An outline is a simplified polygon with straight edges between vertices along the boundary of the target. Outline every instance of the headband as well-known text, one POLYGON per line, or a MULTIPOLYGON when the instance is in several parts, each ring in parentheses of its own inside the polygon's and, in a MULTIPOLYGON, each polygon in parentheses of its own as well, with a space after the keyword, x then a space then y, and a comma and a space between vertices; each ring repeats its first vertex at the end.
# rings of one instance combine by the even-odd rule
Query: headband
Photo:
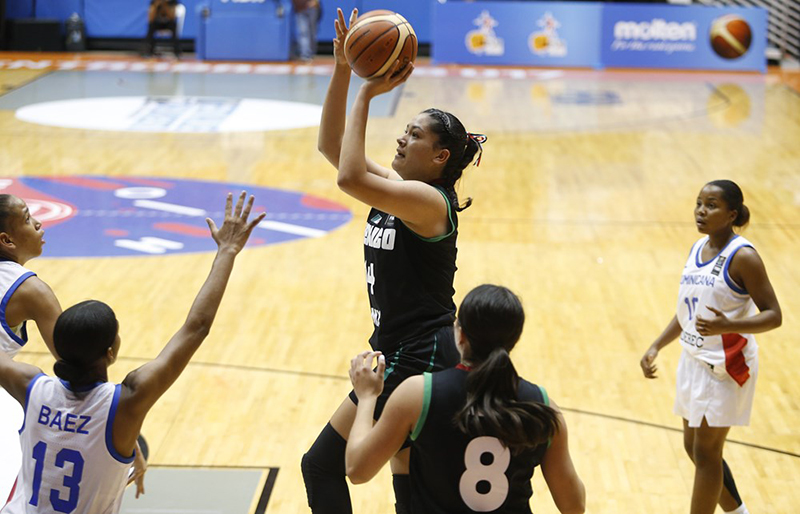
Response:
POLYGON ((478 153, 478 157, 474 165, 479 166, 481 160, 483 148, 482 150, 482 144, 488 140, 487 136, 483 134, 473 133, 467 132, 467 137, 472 140, 475 141, 479 148, 478 153))

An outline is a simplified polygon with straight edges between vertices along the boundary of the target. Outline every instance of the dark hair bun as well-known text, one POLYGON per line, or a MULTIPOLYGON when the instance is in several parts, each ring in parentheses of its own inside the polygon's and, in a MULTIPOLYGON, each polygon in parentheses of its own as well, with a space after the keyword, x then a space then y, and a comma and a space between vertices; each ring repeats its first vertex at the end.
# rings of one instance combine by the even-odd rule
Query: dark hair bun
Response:
POLYGON ((733 224, 735 226, 740 227, 744 226, 748 224, 750 219, 750 210, 746 205, 742 204, 738 211, 737 217, 733 224))
POLYGON ((64 360, 60 359, 55 362, 53 367, 55 375, 69 383, 76 383, 80 382, 84 374, 84 370, 80 369, 74 365, 64 360))

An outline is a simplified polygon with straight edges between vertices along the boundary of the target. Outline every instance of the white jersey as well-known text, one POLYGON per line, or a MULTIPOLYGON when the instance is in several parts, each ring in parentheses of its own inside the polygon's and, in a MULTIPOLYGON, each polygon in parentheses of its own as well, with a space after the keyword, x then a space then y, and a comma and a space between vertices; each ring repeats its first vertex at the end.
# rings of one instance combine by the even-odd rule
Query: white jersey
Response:
POLYGON ((757 356, 757 347, 754 336, 750 334, 727 334, 711 336, 702 336, 697 331, 695 325, 697 314, 706 319, 716 315, 705 307, 713 307, 723 313, 730 319, 740 319, 757 314, 757 309, 748 292, 732 280, 729 274, 729 265, 736 252, 744 247, 752 247, 752 243, 737 234, 718 254, 706 262, 702 262, 702 250, 708 242, 708 235, 695 243, 688 258, 681 278, 676 317, 682 329, 680 340, 683 347, 690 355, 713 366, 724 366, 730 375, 735 379, 739 376, 746 380, 748 362, 757 356))
POLYGON ((13 358, 27 342, 26 321, 14 327, 10 327, 6 320, 6 307, 11 297, 22 282, 36 274, 15 262, 6 260, 0 262, 0 294, 2 294, 2 299, 0 302, 0 323, 3 327, 0 331, 0 351, 4 352, 13 358))
POLYGON ((2 510, 2 514, 64 513, 83 514, 112 514, 119 511, 133 457, 125 458, 117 453, 112 444, 112 427, 117 408, 121 386, 105 382, 85 387, 79 392, 73 392, 68 384, 59 379, 39 373, 28 386, 23 425, 20 434, 23 457, 16 490, 9 504, 2 510))

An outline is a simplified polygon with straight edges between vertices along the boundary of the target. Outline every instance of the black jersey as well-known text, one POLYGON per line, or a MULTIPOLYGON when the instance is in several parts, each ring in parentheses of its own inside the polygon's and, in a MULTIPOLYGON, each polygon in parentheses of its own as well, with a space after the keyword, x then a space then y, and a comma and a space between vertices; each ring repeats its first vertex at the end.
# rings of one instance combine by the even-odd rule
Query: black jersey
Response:
POLYGON ((444 191, 438 188, 447 202, 450 229, 447 234, 434 238, 423 238, 412 231, 398 218, 373 208, 369 213, 364 238, 366 279, 374 330, 369 342, 373 349, 391 354, 401 349, 404 345, 454 322, 456 309, 453 299, 454 292, 453 283, 456 267, 457 216, 444 191))
MULTIPOLYGON (((539 465, 547 448, 546 444, 513 455, 496 437, 470 437, 459 430, 454 424, 454 416, 466 404, 466 381, 469 371, 457 368, 434 373, 424 373, 425 399, 422 412, 411 436, 410 478, 411 484, 411 513, 416 514, 464 514, 476 512, 490 512, 510 514, 531 514, 529 503, 532 493, 531 480, 535 467, 539 465)), ((519 400, 549 404, 546 390, 520 378, 518 393, 519 400)))

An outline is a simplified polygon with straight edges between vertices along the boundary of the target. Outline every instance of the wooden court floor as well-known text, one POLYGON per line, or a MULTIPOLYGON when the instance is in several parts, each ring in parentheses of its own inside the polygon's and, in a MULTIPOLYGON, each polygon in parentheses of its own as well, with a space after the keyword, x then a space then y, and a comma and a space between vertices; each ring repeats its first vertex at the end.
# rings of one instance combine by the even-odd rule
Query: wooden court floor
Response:
MULTIPOLYGON (((659 380, 644 380, 637 361, 673 315, 680 273, 689 248, 698 237, 691 215, 698 190, 709 180, 728 177, 740 183, 753 218, 744 233, 759 249, 783 309, 783 327, 758 337, 761 353, 757 393, 750 427, 732 428, 725 454, 751 513, 790 514, 800 509, 800 379, 800 264, 800 93, 796 74, 772 70, 768 75, 544 70, 539 74, 487 73, 481 69, 447 68, 441 73, 421 72, 409 80, 390 115, 370 120, 367 151, 376 161, 389 163, 404 125, 416 113, 432 105, 458 114, 469 130, 489 135, 481 167, 468 169, 460 193, 474 198, 473 206, 461 214, 456 301, 481 282, 504 284, 522 296, 529 319, 513 358, 521 375, 545 386, 566 413, 573 457, 587 489, 587 513, 687 513, 694 472, 683 452, 679 418, 672 414, 678 342, 661 352, 659 380)), ((212 334, 178 382, 152 411, 142 430, 151 444, 151 464, 280 468, 267 509, 269 513, 307 512, 299 459, 350 389, 346 374, 350 357, 365 348, 371 328, 362 261, 363 222, 368 210, 337 190, 333 170, 316 151, 317 128, 234 134, 131 133, 50 127, 18 121, 12 109, 0 111, 0 164, 3 177, 87 175, 186 178, 243 183, 306 192, 344 204, 354 213, 353 221, 323 237, 249 249, 240 256, 212 334)), ((105 258, 48 258, 46 254, 29 264, 55 291, 64 307, 91 297, 114 306, 121 324, 122 356, 110 375, 114 381, 156 354, 180 324, 213 259, 211 254, 105 258)), ((393 513, 390 474, 386 471, 369 484, 351 488, 355 513, 393 513)), ((33 87, 54 70, 10 69, 0 70, 4 94, 33 87)), ((52 371, 52 363, 34 329, 31 342, 20 358, 52 371)), ((539 475, 535 476, 533 508, 540 514, 557 512, 539 475)))

